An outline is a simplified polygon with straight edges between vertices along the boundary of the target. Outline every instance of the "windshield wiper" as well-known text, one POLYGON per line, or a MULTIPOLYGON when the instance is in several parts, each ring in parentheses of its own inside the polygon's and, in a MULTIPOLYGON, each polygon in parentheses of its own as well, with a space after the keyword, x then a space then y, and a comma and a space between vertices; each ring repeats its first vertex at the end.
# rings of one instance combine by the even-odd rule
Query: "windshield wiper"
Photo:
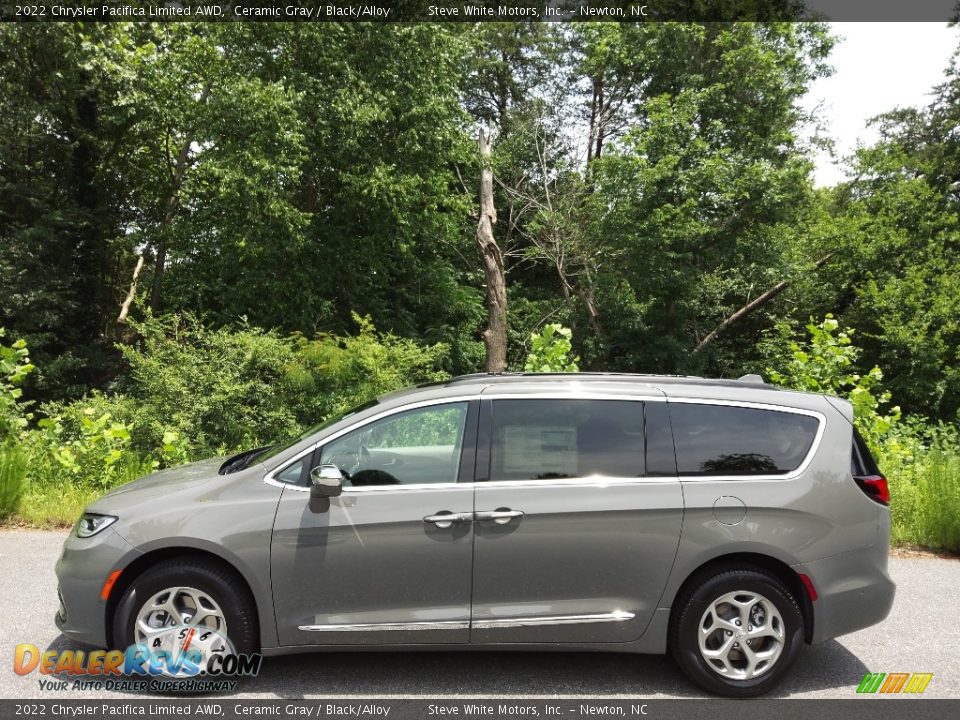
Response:
POLYGON ((257 457, 274 446, 265 446, 258 448, 242 452, 227 459, 220 467, 218 473, 222 475, 237 472, 250 466, 257 457))

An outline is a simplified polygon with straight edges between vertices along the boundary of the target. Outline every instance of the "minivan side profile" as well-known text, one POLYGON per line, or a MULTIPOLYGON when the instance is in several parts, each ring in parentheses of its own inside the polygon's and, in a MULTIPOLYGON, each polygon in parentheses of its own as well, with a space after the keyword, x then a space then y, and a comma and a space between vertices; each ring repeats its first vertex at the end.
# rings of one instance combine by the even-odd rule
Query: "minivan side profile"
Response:
POLYGON ((597 373, 534 374, 465 375, 446 382, 392 393, 314 428, 292 442, 160 472, 118 488, 91 504, 66 542, 57 567, 61 605, 55 621, 66 636, 92 645, 123 648, 187 626, 226 636, 238 651, 272 655, 349 648, 538 650, 561 649, 669 654, 692 680, 711 693, 742 698, 768 692, 785 677, 804 644, 817 643, 878 623, 888 615, 895 592, 886 568, 890 527, 887 484, 853 425, 851 404, 838 398, 773 388, 754 375, 735 380, 597 373))

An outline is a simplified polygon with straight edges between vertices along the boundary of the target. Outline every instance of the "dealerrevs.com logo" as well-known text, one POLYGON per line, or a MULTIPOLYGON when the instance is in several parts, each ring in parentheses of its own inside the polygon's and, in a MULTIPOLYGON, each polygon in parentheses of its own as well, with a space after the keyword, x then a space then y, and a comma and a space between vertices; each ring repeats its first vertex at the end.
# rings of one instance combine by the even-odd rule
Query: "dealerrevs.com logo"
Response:
POLYGON ((15 646, 14 670, 19 676, 35 672, 48 677, 39 679, 41 689, 46 691, 103 690, 146 692, 226 692, 234 690, 238 683, 233 677, 258 675, 262 659, 262 655, 237 653, 227 637, 213 630, 201 627, 176 626, 161 629, 123 650, 51 650, 41 651, 36 645, 25 643, 15 646))
POLYGON ((862 694, 919 694, 923 693, 933 677, 933 673, 867 673, 855 691, 862 694))

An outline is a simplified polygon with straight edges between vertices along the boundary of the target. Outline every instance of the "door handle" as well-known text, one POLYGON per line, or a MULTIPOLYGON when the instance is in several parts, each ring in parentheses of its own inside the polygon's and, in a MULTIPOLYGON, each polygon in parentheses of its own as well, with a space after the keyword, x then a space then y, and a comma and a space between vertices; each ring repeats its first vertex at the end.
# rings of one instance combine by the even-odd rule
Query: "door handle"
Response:
POLYGON ((510 523, 513 518, 521 518, 525 515, 523 511, 505 508, 492 511, 483 511, 474 513, 475 519, 479 521, 492 520, 499 525, 504 525, 510 523))
POLYGON ((457 513, 442 511, 442 512, 424 517, 423 520, 426 523, 430 523, 434 524, 439 528, 445 529, 451 527, 453 523, 470 522, 473 518, 473 513, 457 513))

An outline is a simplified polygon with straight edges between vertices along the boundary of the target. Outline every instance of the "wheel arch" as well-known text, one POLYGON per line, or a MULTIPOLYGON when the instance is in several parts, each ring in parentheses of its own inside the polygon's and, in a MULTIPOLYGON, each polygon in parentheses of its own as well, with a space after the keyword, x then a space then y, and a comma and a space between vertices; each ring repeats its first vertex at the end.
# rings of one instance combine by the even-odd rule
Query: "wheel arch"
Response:
POLYGON ((808 644, 812 643, 814 627, 814 613, 813 604, 803 582, 797 572, 785 562, 772 556, 757 552, 737 552, 716 556, 705 561, 688 573, 673 595, 670 599, 670 626, 674 621, 678 608, 675 600, 680 597, 702 576, 722 566, 731 565, 749 565, 770 573, 784 584, 796 600, 800 608, 804 626, 804 641, 808 644))
POLYGON ((256 611, 257 623, 257 633, 263 646, 265 626, 264 619, 264 609, 259 601, 248 577, 233 563, 221 555, 207 549, 193 546, 178 545, 156 548, 142 553, 125 566, 111 589, 105 605, 104 613, 107 647, 114 647, 113 620, 121 599, 128 589, 141 575, 160 562, 180 558, 194 560, 201 559, 214 563, 233 575, 244 585, 248 593, 248 598, 256 611))

